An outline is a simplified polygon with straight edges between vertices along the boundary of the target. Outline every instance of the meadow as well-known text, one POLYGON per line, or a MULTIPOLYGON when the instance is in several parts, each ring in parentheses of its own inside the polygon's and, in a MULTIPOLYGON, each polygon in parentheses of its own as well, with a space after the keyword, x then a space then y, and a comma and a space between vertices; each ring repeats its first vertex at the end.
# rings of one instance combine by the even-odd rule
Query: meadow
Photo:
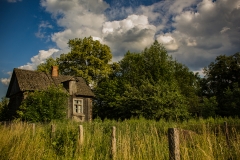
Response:
POLYGON ((9 125, 0 125, 0 160, 59 160, 106 160, 111 159, 111 138, 112 126, 116 126, 116 145, 117 149, 115 159, 120 160, 165 160, 169 159, 168 139, 168 128, 177 128, 185 130, 189 130, 192 132, 181 132, 180 137, 180 155, 182 160, 215 160, 238 159, 240 156, 240 119, 234 118, 225 118, 193 119, 181 122, 168 121, 164 120, 156 121, 141 118, 122 121, 103 120, 97 119, 90 123, 77 123, 72 121, 52 122, 48 124, 35 123, 35 132, 33 132, 33 128, 31 123, 26 123, 16 122, 9 125), (78 129, 80 124, 84 127, 84 137, 82 145, 78 142, 78 129), (224 126, 224 122, 228 123, 229 138, 227 142, 224 126), (51 124, 55 124, 56 130, 54 136, 51 133, 51 124))

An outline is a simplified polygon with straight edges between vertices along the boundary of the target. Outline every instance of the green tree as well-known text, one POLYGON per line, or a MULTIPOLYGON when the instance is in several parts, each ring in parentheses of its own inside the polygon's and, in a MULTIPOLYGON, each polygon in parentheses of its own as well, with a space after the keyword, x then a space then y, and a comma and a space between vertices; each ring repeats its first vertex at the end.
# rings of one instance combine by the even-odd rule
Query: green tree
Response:
POLYGON ((45 63, 42 63, 37 66, 37 71, 43 72, 51 74, 52 70, 52 66, 58 66, 58 64, 56 60, 53 58, 51 57, 47 59, 45 63))
POLYGON ((190 94, 184 92, 190 91, 194 98, 196 93, 196 87, 194 84, 196 76, 188 70, 185 66, 181 65, 175 61, 173 61, 171 56, 168 56, 166 49, 156 41, 150 46, 140 53, 132 53, 128 51, 119 63, 120 68, 114 71, 113 78, 102 80, 99 84, 95 91, 97 97, 98 105, 96 105, 97 110, 101 118, 109 117, 112 118, 129 118, 133 116, 136 117, 142 116, 149 119, 158 119, 162 118, 173 119, 183 119, 189 117, 189 112, 190 102, 187 97, 190 94), (180 85, 184 78, 189 79, 187 85, 180 85), (180 77, 181 75, 186 77, 180 77))
POLYGON ((62 86, 54 87, 56 86, 50 86, 47 90, 41 91, 28 92, 27 98, 23 100, 23 101, 17 112, 18 115, 21 120, 25 120, 33 122, 48 122, 55 119, 64 119, 66 118, 66 114, 67 108, 66 109, 67 103, 67 99, 68 95, 62 86))
POLYGON ((108 77, 108 74, 111 73, 111 67, 109 64, 112 58, 112 55, 110 49, 107 45, 101 44, 98 40, 94 41, 92 37, 82 39, 78 38, 69 40, 68 44, 71 50, 68 54, 62 54, 57 60, 61 74, 66 75, 71 75, 83 77, 87 82, 93 84, 97 84, 100 79, 106 77, 108 77))
POLYGON ((215 62, 211 62, 209 66, 204 69, 205 77, 202 81, 202 94, 207 97, 211 97, 216 96, 216 99, 218 103, 216 113, 222 116, 236 116, 236 115, 240 116, 240 112, 239 111, 240 105, 238 101, 238 97, 234 96, 239 94, 238 93, 240 81, 240 53, 236 53, 236 54, 230 56, 222 55, 218 56, 215 60, 215 62))
POLYGON ((193 115, 197 112, 198 112, 200 106, 199 102, 199 98, 200 94, 199 95, 200 89, 200 83, 201 79, 197 72, 195 75, 193 72, 192 72, 184 65, 175 61, 174 62, 174 70, 173 68, 174 75, 174 79, 176 79, 177 84, 179 87, 181 94, 183 94, 185 98, 186 97, 189 104, 189 112, 193 114, 193 115))

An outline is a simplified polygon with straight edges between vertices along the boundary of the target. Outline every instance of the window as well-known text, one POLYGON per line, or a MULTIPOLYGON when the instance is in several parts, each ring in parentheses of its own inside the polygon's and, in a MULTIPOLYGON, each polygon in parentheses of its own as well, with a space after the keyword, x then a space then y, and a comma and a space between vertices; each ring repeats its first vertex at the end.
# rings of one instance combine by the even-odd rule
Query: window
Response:
POLYGON ((76 113, 83 113, 83 99, 75 99, 74 97, 73 102, 73 112, 76 113))

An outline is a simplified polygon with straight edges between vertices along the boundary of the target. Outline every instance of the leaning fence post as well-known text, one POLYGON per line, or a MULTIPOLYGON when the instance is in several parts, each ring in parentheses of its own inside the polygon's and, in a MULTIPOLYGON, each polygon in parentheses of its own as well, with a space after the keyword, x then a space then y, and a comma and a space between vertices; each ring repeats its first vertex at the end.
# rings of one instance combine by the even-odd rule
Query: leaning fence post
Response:
POLYGON ((51 126, 51 138, 52 140, 55 136, 55 125, 53 123, 51 126))
POLYGON ((81 125, 79 125, 79 144, 82 145, 83 143, 83 126, 81 125))
POLYGON ((34 138, 35 135, 35 123, 33 123, 32 126, 32 132, 33 130, 32 134, 34 138))
POLYGON ((170 128, 168 129, 168 133, 169 149, 169 159, 172 160, 180 160, 180 156, 179 141, 179 130, 176 128, 170 128))
POLYGON ((229 135, 227 122, 225 120, 224 124, 224 128, 226 139, 226 141, 229 148, 230 144, 229 135))
POLYGON ((112 159, 115 159, 116 155, 116 128, 114 125, 112 128, 112 132, 111 147, 111 155, 112 159))

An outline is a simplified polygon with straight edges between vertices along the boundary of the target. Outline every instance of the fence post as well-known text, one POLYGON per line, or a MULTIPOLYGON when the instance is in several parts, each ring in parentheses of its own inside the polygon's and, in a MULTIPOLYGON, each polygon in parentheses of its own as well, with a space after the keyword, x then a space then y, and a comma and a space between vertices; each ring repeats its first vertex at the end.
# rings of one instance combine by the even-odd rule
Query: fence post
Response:
POLYGON ((55 136, 55 125, 53 123, 51 126, 51 138, 52 140, 55 136))
POLYGON ((112 159, 115 159, 116 157, 116 128, 114 125, 112 128, 112 132, 111 147, 111 155, 112 159))
POLYGON ((226 138, 226 140, 228 147, 230 146, 230 142, 229 135, 227 122, 225 120, 224 125, 224 130, 226 138))
POLYGON ((33 123, 32 125, 32 129, 33 133, 32 131, 33 135, 32 133, 33 137, 35 137, 35 123, 33 123))
POLYGON ((83 126, 81 125, 79 125, 79 144, 82 145, 83 143, 83 126))
POLYGON ((180 156, 179 141, 179 130, 176 128, 170 128, 168 129, 168 133, 169 149, 169 159, 172 160, 180 160, 180 156))

